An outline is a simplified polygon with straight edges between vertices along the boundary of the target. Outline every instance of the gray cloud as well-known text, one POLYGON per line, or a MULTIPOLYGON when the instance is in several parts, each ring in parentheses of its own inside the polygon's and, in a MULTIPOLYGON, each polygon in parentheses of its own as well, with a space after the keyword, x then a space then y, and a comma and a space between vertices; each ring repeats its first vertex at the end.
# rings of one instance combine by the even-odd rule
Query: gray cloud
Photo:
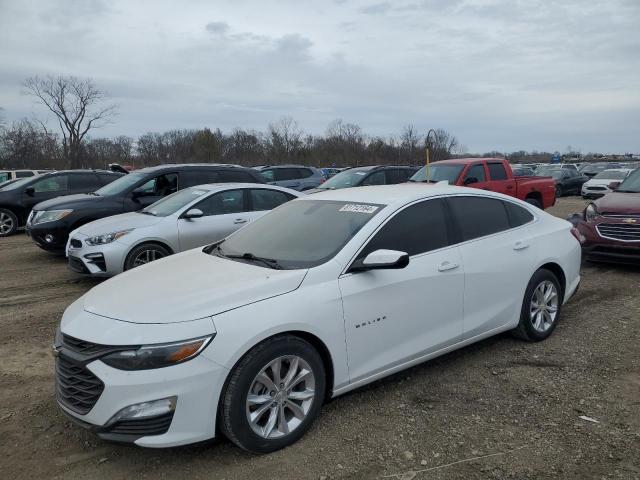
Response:
POLYGON ((371 15, 378 15, 386 13, 392 9, 392 5, 388 2, 381 2, 359 8, 360 13, 371 15))
POLYGON ((223 34, 227 33, 229 29, 229 25, 225 22, 221 21, 215 21, 217 22, 212 22, 208 23, 205 27, 208 32, 216 34, 223 34))

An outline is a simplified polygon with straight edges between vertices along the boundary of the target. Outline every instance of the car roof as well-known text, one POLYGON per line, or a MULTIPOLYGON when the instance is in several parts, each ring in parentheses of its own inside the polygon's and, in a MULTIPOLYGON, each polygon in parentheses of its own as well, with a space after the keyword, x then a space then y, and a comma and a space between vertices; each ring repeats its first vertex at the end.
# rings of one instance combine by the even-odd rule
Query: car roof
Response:
POLYGON ((482 157, 480 158, 462 158, 454 159, 440 160, 436 162, 431 162, 431 164, 467 164, 482 161, 497 161, 502 162, 507 159, 495 157, 482 157))
POLYGON ((315 168, 315 167, 303 165, 295 164, 280 164, 278 165, 268 165, 256 167, 253 167, 257 169, 276 168, 315 168))
POLYGON ((250 170, 249 168, 240 166, 241 165, 229 164, 205 163, 186 163, 184 164, 164 164, 156 166, 148 167, 136 170, 131 173, 150 173, 168 169, 175 170, 179 170, 191 168, 195 167, 198 168, 209 168, 213 169, 220 168, 229 168, 227 167, 250 170))
POLYGON ((276 190, 291 193, 297 196, 302 194, 300 192, 287 188, 275 185, 255 183, 230 182, 228 183, 214 183, 198 185, 187 188, 205 190, 209 192, 212 191, 218 191, 241 188, 248 188, 265 189, 276 190))
POLYGON ((320 200, 363 203, 391 205, 397 204, 402 205, 415 201, 441 195, 447 195, 466 194, 508 199, 514 198, 494 192, 464 187, 452 186, 441 182, 436 184, 418 183, 405 183, 393 185, 369 186, 338 189, 324 191, 301 197, 297 200, 320 200))

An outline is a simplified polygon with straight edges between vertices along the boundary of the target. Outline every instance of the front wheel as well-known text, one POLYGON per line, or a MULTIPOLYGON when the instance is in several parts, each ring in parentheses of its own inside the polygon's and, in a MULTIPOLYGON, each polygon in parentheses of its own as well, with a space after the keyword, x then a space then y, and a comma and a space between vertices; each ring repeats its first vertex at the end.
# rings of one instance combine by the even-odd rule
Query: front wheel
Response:
POLYGON ((4 237, 9 236, 15 233, 18 228, 18 219, 16 215, 10 210, 6 209, 0 209, 0 237, 4 237))
POLYGON ((151 262, 170 255, 169 250, 161 245, 153 243, 147 243, 135 247, 127 256, 124 266, 125 271, 151 262))
POLYGON ((535 342, 543 340, 550 336, 557 324, 562 304, 563 293, 557 278, 553 273, 545 269, 540 269, 534 274, 529 283, 524 296, 519 324, 512 332, 517 337, 526 341, 535 342))
POLYGON ((286 335, 269 339, 250 350, 232 371, 221 400, 220 417, 220 429, 233 443, 246 450, 258 453, 268 453, 291 445, 303 436, 319 413, 324 400, 326 384, 325 371, 321 357, 313 346, 298 337, 286 335))

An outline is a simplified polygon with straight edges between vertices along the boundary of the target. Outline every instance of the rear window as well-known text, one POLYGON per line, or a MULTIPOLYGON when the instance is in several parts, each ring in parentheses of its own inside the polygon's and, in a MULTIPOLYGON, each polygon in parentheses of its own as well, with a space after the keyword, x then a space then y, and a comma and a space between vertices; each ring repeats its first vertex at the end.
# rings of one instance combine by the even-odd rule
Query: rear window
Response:
POLYGON ((457 224, 462 237, 461 241, 466 241, 500 232, 510 228, 509 218, 504 203, 499 200, 490 198, 469 196, 467 197, 452 197, 447 200, 457 224))
POLYGON ((511 227, 517 227, 533 221, 534 217, 528 210, 520 206, 510 202, 503 202, 506 208, 510 223, 511 227))

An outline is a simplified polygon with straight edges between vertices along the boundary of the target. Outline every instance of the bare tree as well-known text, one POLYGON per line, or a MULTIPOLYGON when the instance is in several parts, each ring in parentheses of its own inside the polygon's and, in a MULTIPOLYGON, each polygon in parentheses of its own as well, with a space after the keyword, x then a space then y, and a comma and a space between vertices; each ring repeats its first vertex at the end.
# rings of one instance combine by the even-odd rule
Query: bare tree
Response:
MULTIPOLYGON (((72 76, 44 77, 35 76, 27 79, 23 84, 26 94, 36 97, 40 103, 47 107, 55 116, 58 122, 62 136, 62 143, 64 155, 70 168, 78 168, 82 165, 81 156, 83 139, 92 128, 98 128, 108 122, 116 113, 116 105, 101 106, 105 99, 105 94, 97 88, 92 79, 81 79, 72 76)), ((40 122, 43 126, 45 122, 40 122)))
POLYGON ((267 145, 269 156, 271 159, 271 163, 281 163, 294 161, 298 155, 301 149, 303 144, 302 140, 304 133, 295 120, 291 117, 283 117, 276 122, 269 125, 268 130, 267 145))
MULTIPOLYGON (((456 137, 443 129, 435 129, 435 136, 431 136, 429 139, 431 143, 430 147, 432 156, 431 161, 443 160, 449 158, 453 155, 458 152, 459 143, 456 137)), ((427 139, 425 136, 425 147, 427 139)))

